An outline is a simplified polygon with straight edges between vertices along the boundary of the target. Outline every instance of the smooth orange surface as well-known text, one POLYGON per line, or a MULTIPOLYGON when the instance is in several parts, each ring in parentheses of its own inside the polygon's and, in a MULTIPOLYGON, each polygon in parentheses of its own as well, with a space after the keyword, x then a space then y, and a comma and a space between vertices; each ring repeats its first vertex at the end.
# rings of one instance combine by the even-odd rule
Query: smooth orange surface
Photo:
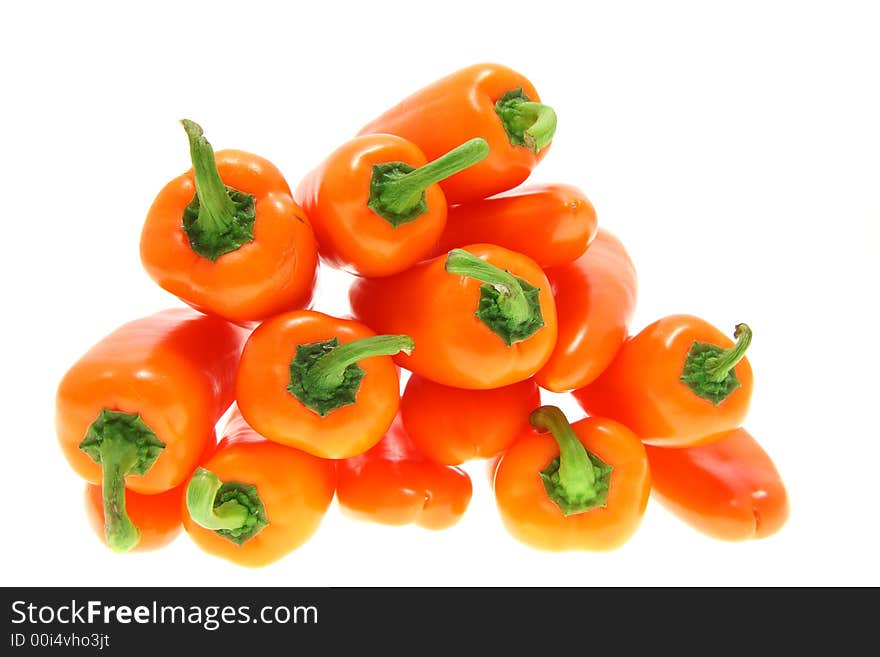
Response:
POLYGON ((360 384, 355 403, 337 408, 323 417, 304 405, 286 389, 290 382, 290 363, 295 358, 297 345, 304 345, 336 338, 343 344, 375 335, 369 328, 355 321, 336 318, 313 311, 293 311, 275 317, 263 323, 252 333, 243 350, 237 378, 237 401, 241 413, 255 430, 270 440, 299 449, 323 458, 345 458, 362 453, 381 440, 394 418, 399 406, 399 380, 396 366, 390 357, 380 356, 364 359, 358 363, 366 372, 360 384))
POLYGON ((477 244, 464 247, 469 252, 539 288, 539 300, 545 325, 528 339, 508 346, 475 315, 479 303, 481 282, 445 272, 445 255, 426 261, 398 275, 375 279, 356 279, 350 289, 350 303, 355 316, 373 329, 382 333, 401 333, 409 335, 417 345, 411 355, 399 354, 394 358, 399 365, 429 379, 449 386, 471 389, 497 388, 530 378, 546 361, 552 352, 557 336, 556 312, 549 283, 541 268, 527 256, 490 244, 477 244))
POLYGON ((553 392, 564 392, 585 386, 597 378, 610 364, 627 337, 629 327, 635 308, 637 293, 637 281, 636 270, 623 245, 616 237, 604 229, 600 229, 587 251, 572 263, 550 268, 545 271, 552 288, 558 314, 559 332, 555 349, 549 360, 535 377, 541 386, 553 392))
POLYGON ((485 199, 449 208, 446 225, 433 254, 438 255, 463 245, 482 242, 496 244, 528 256, 544 267, 560 265, 573 261, 583 254, 595 237, 598 226, 595 210, 583 192, 574 186, 561 184, 538 184, 525 186, 485 199))
MULTIPOLYGON (((127 516, 138 529, 141 537, 132 551, 149 551, 161 548, 173 541, 179 534, 182 528, 182 503, 185 487, 181 485, 163 493, 152 495, 143 495, 127 489, 125 495, 127 516)), ((86 484, 84 498, 86 514, 89 524, 95 533, 106 544, 104 529, 104 515, 102 489, 100 485, 86 484)))
POLYGON ((470 390, 451 387, 436 383, 413 373, 408 382, 401 400, 401 415, 408 434, 417 448, 430 459, 442 464, 455 465, 477 458, 491 458, 507 448, 529 425, 529 413, 540 405, 540 392, 534 380, 530 379, 499 388, 486 390, 470 390))
POLYGON ((138 493, 151 494, 164 492, 181 484, 190 474, 213 439, 215 424, 233 401, 236 365, 247 332, 223 320, 182 308, 164 311, 123 325, 95 345, 70 368, 60 382, 56 399, 56 431, 62 451, 74 470, 90 483, 101 484, 101 466, 79 449, 79 445, 102 409, 138 414, 166 446, 147 474, 126 476, 126 488, 138 493))
POLYGON ((714 538, 731 541, 765 538, 777 532, 785 523, 789 514, 788 496, 777 469, 768 455, 745 429, 740 428, 715 438, 710 444, 678 449, 646 446, 654 484, 653 494, 660 503, 692 527, 714 538))
POLYGON ((638 528, 646 508, 651 486, 649 469, 644 447, 636 436, 622 424, 603 418, 586 418, 571 425, 585 448, 613 467, 606 505, 565 517, 559 508, 547 495, 539 474, 559 453, 558 445, 550 433, 538 433, 532 429, 524 433, 501 457, 495 470, 494 487, 498 508, 505 526, 515 538, 533 547, 550 551, 581 550, 601 551, 617 548, 626 542, 638 528))
POLYGON ((462 470, 430 461, 417 449, 398 418, 392 425, 385 437, 375 446, 364 454, 348 459, 337 461, 337 498, 343 511, 359 519, 390 525, 401 525, 413 523, 428 529, 443 529, 455 524, 466 510, 472 495, 472 486, 469 476, 462 470))
POLYGON ((391 162, 403 162, 417 168, 427 163, 425 155, 411 142, 393 135, 371 135, 354 138, 336 150, 301 182, 294 196, 303 207, 311 222, 318 240, 321 257, 334 266, 362 276, 385 276, 401 272, 427 256, 446 224, 446 198, 438 185, 431 185, 425 191, 427 212, 413 220, 395 227, 368 207, 373 165, 391 162))
POLYGON ((739 427, 745 418, 749 407, 753 384, 752 370, 746 356, 735 366, 735 373, 741 385, 717 406, 711 401, 698 396, 680 380, 686 357, 694 341, 714 344, 724 349, 733 348, 734 342, 719 330, 701 319, 690 315, 672 315, 652 323, 637 335, 626 341, 609 367, 591 384, 572 393, 580 404, 589 414, 612 418, 627 425, 646 443, 666 447, 687 447, 712 441, 721 433, 739 427))
POLYGON ((306 306, 310 302, 316 277, 317 249, 314 234, 305 213, 292 199, 288 185, 277 168, 261 157, 238 150, 223 150, 214 154, 218 170, 226 186, 255 195, 254 240, 212 262, 193 251, 182 227, 183 211, 196 194, 193 170, 173 179, 159 192, 148 213, 141 236, 140 248, 142 264, 155 282, 196 309, 243 325, 258 321, 282 311, 306 306))
POLYGON ((268 524, 258 533, 241 545, 196 524, 184 507, 183 524, 188 534, 202 550, 242 566, 259 567, 274 562, 304 544, 318 528, 333 497, 335 486, 335 468, 333 462, 266 440, 249 427, 239 413, 234 412, 215 453, 201 465, 224 482, 236 482, 255 486, 266 513, 268 524))
POLYGON ((511 145, 495 109, 495 103, 507 92, 521 88, 532 101, 541 102, 537 92, 527 78, 506 67, 491 63, 484 63, 462 69, 427 86, 411 95, 362 128, 359 134, 386 133, 398 135, 415 143, 430 161, 474 137, 482 137, 489 143, 490 153, 485 160, 439 183, 451 205, 484 198, 512 188, 523 182, 549 149, 549 145, 534 155, 527 147, 511 145))

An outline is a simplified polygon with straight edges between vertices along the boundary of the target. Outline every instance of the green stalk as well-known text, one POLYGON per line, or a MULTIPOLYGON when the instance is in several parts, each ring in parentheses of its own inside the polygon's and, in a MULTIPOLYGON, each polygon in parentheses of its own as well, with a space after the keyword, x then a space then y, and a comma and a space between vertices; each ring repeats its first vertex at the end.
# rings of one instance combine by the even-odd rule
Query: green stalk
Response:
POLYGON ((419 168, 415 168, 403 162, 390 162, 374 165, 372 173, 368 206, 394 227, 413 221, 428 210, 425 189, 485 159, 489 153, 489 146, 485 139, 479 137, 470 140, 419 168))

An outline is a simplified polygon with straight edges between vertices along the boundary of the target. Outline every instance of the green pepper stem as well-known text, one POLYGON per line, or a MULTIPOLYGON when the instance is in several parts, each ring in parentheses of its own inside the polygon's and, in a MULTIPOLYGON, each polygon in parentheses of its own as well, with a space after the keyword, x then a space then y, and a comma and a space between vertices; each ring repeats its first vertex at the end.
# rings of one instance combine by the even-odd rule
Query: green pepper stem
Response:
POLYGON ((530 414, 529 421, 537 430, 551 433, 559 446, 559 484, 569 499, 577 499, 595 496, 596 479, 593 467, 586 450, 574 432, 570 424, 560 409, 554 406, 541 406, 530 414))
POLYGON ((198 525, 210 530, 234 530, 243 527, 249 517, 249 511, 245 506, 234 500, 229 500, 218 506, 214 506, 217 495, 223 485, 222 481, 212 472, 204 468, 198 467, 194 473, 186 489, 186 503, 189 514, 198 525))
POLYGON ((115 552, 124 553, 136 546, 140 539, 140 532, 127 515, 125 493, 125 475, 131 471, 138 459, 138 448, 133 442, 111 437, 104 440, 99 448, 102 468, 102 490, 104 513, 104 531, 107 544, 115 552))
POLYGON ((538 153, 552 141, 557 125, 557 116, 552 107, 529 99, 520 88, 505 93, 496 104, 496 111, 508 136, 510 144, 527 147, 532 153, 538 153))
POLYGON ((303 386, 313 394, 319 394, 324 391, 331 391, 342 385, 346 368, 366 358, 377 356, 391 356, 400 352, 411 353, 415 346, 413 340, 408 335, 377 335, 342 344, 318 358, 303 378, 303 386))
POLYGON ((480 258, 462 249, 453 249, 448 253, 445 265, 446 272, 467 277, 489 284, 501 294, 498 303, 505 316, 513 323, 525 322, 530 316, 531 312, 524 292, 518 280, 510 272, 503 270, 480 258))
POLYGON ((435 184, 469 167, 486 158, 489 153, 489 146, 485 139, 478 137, 464 143, 432 161, 422 166, 397 177, 387 177, 373 182, 375 202, 383 212, 394 215, 405 215, 418 206, 426 189, 431 185, 435 184))
POLYGON ((745 355, 752 339, 752 332, 749 326, 744 323, 736 324, 735 330, 733 335, 736 340, 734 347, 722 351, 710 368, 706 369, 709 380, 716 382, 724 381, 728 374, 745 355))
POLYGON ((194 222, 202 233, 218 235, 226 231, 233 222, 236 208, 217 169, 213 148, 204 136, 202 127, 189 119, 182 119, 181 122, 186 132, 189 142, 197 195, 200 206, 198 217, 194 222))

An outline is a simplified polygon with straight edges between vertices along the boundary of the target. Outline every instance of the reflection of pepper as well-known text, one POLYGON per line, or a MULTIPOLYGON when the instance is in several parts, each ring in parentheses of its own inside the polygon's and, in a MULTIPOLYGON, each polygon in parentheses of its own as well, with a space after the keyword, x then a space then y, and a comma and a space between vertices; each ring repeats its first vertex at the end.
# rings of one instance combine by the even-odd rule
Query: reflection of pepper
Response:
POLYGON ((212 441, 214 425, 233 400, 235 371, 245 332, 218 318, 205 316, 188 309, 171 309, 124 325, 99 342, 68 370, 57 389, 56 427, 61 449, 75 471, 91 483, 103 483, 107 544, 116 551, 127 551, 139 542, 137 528, 126 515, 125 487, 137 493, 157 494, 178 486, 186 479, 212 441))
POLYGON ((657 321, 624 343, 611 365, 591 384, 574 392, 575 398, 589 414, 612 418, 627 425, 646 443, 667 447, 686 447, 711 441, 718 434, 740 426, 747 413, 752 391, 752 371, 745 353, 751 339, 751 332, 746 324, 738 324, 735 331, 736 345, 717 329, 701 319, 687 315, 673 315, 657 321))
POLYGON ((439 463, 457 465, 474 458, 490 458, 507 448, 528 425, 528 414, 541 404, 538 385, 530 379, 499 388, 484 390, 467 390, 439 384, 413 373, 408 382, 401 400, 401 414, 405 427, 413 442, 427 457, 439 463))
POLYGON ((770 457, 745 429, 739 428, 714 439, 712 443, 685 448, 646 447, 654 485, 653 494, 660 503, 695 529, 715 538, 732 541, 762 538, 772 535, 784 525, 789 511, 786 489, 770 457))
POLYGON ((398 275, 383 278, 355 280, 350 290, 351 305, 356 317, 375 330, 392 333, 405 333, 413 338, 417 347, 412 355, 399 355, 394 359, 403 367, 444 385, 472 389, 496 388, 530 378, 549 358, 556 340, 556 318, 555 307, 546 277, 538 265, 527 257, 495 245, 484 244, 453 250, 448 255, 423 262, 398 275))
POLYGON ((473 243, 492 243, 527 255, 543 267, 566 264, 581 256, 595 237, 598 225, 594 208, 582 191, 570 185, 554 184, 524 186, 486 199, 451 207, 448 212, 446 227, 434 252, 438 254, 473 243))
POLYGON ((251 335, 244 348, 238 370, 237 393, 238 407, 251 426, 268 439, 326 458, 344 458, 360 454, 380 440, 392 422, 399 405, 399 380, 396 367, 388 356, 413 349, 413 341, 405 335, 376 335, 361 323, 336 318, 313 311, 293 311, 275 317, 261 324, 251 335))
POLYGON ((467 67, 437 81, 414 93, 364 127, 359 134, 388 133, 401 136, 415 143, 429 159, 434 159, 470 138, 480 136, 489 141, 490 153, 486 160, 439 183, 450 203, 462 203, 487 197, 512 188, 524 181, 535 166, 545 155, 556 128, 556 116, 551 107, 542 104, 532 84, 523 76, 504 66, 486 63, 467 67))
MULTIPOLYGON (((140 539, 132 551, 148 551, 158 549, 172 542, 179 534, 182 528, 182 506, 184 486, 182 485, 165 492, 153 495, 143 495, 130 490, 125 490, 125 503, 127 513, 132 523, 138 530, 140 539)), ((97 535, 106 543, 102 487, 100 485, 86 484, 84 501, 88 522, 97 535)))
POLYGON ((305 214, 293 201, 288 185, 276 167, 261 157, 238 150, 223 150, 215 154, 196 123, 184 120, 194 168, 171 181, 160 191, 149 212, 141 236, 141 259, 149 275, 162 287, 197 309, 243 324, 263 319, 281 311, 304 306, 310 301, 314 285, 317 259, 315 238, 305 214))
POLYGON ((546 269, 546 273, 552 288, 557 308, 559 333, 553 355, 535 377, 541 386, 554 392, 563 392, 582 387, 590 383, 606 369, 626 339, 629 325, 635 308, 637 282, 635 268, 621 242, 607 231, 600 229, 588 250, 574 262, 546 269))
POLYGON ((536 429, 525 432, 499 459, 493 482, 497 504, 504 524, 515 538, 534 547, 549 550, 609 550, 620 546, 637 530, 646 507, 650 491, 650 476, 644 447, 635 435, 621 424, 602 418, 587 418, 570 425, 560 410, 551 406, 543 406, 533 412, 530 419, 536 429))
POLYGON ((472 494, 471 481, 467 474, 458 468, 438 464, 425 458, 415 446, 398 418, 381 441, 367 452, 355 457, 337 461, 337 499, 345 511, 358 518, 389 525, 417 524, 428 529, 443 529, 456 523, 467 508, 472 494))
POLYGON ((400 137, 382 134, 357 137, 336 150, 301 182, 296 192, 296 198, 306 212, 316 233, 322 257, 334 265, 363 276, 387 276, 404 270, 426 257, 445 226, 447 213, 446 198, 436 183, 486 157, 489 148, 484 139, 472 139, 428 163, 423 153, 412 143, 400 137))
POLYGON ((186 490, 184 526, 189 535, 203 550, 243 566, 258 567, 274 562, 305 543, 318 528, 334 495, 335 471, 333 462, 266 440, 249 427, 236 410, 225 428, 222 440, 210 457, 193 473, 186 490))

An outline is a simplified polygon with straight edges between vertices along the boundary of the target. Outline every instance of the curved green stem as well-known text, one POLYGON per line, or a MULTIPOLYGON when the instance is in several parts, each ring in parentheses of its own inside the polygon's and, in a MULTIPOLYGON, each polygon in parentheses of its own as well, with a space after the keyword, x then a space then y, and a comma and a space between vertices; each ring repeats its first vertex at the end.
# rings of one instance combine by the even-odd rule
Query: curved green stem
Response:
POLYGON ((214 261, 221 255, 236 250, 246 243, 253 240, 253 224, 255 217, 254 197, 226 186, 223 182, 218 171, 212 146, 204 136, 201 126, 191 120, 183 119, 182 124, 188 137, 197 195, 184 211, 183 228, 195 253, 214 261))
POLYGON ((127 515, 125 497, 125 478, 129 475, 143 475, 151 468, 165 446, 138 414, 127 413, 102 409, 97 418, 90 426, 79 448, 102 467, 102 488, 105 538, 109 547, 116 552, 127 552, 138 544, 140 537, 140 532, 127 515))
POLYGON ((290 383, 287 390, 307 407, 323 416, 341 406, 354 403, 360 384, 365 372, 358 364, 363 359, 378 356, 392 356, 402 352, 410 354, 416 345, 408 335, 378 335, 342 344, 335 338, 329 340, 297 346, 297 353, 290 366, 290 383))
POLYGON ((196 469, 186 489, 186 503, 188 512, 195 522, 206 529, 215 530, 233 530, 243 527, 249 515, 249 510, 237 501, 233 499, 215 507, 215 501, 223 483, 215 474, 202 467, 196 469))
POLYGON ((129 443, 114 445, 112 441, 108 441, 102 451, 102 490, 104 513, 104 531, 107 544, 115 552, 124 553, 135 547, 140 539, 140 532, 127 515, 125 493, 125 473, 129 471, 137 456, 137 449, 129 443))
POLYGON ((511 144, 527 147, 532 153, 537 153, 547 146, 554 136, 557 124, 557 117, 555 111, 550 106, 532 101, 520 88, 505 93, 497 102, 495 108, 511 144))
POLYGON ((732 348, 724 349, 714 344, 694 341, 686 357, 680 379, 695 395, 710 401, 717 406, 723 402, 733 391, 741 385, 736 375, 735 368, 745 355, 752 338, 751 329, 745 324, 737 324, 734 335, 737 341, 732 348))
POLYGON ((723 351, 721 353, 714 362, 711 367, 707 368, 707 374, 710 380, 716 382, 721 382, 727 377, 729 372, 734 368, 745 355, 752 339, 752 332, 749 326, 744 323, 736 324, 735 330, 733 335, 736 340, 734 347, 723 351))
POLYGON ((523 322, 529 315, 529 307, 522 286, 517 278, 507 271, 503 270, 480 258, 462 249, 453 249, 448 253, 445 265, 445 270, 450 273, 475 279, 490 285, 500 293, 499 304, 505 314, 512 322, 523 322))
POLYGON ((481 296, 476 316, 503 340, 507 346, 527 339, 544 325, 539 299, 539 289, 531 285, 526 281, 462 249, 453 249, 448 253, 445 264, 446 272, 475 279, 485 283, 481 288, 481 296))
POLYGON ((532 412, 529 419, 531 424, 540 431, 551 432, 559 447, 559 456, 550 463, 545 470, 540 473, 547 493, 550 498, 566 516, 584 512, 597 507, 605 505, 612 468, 586 449, 580 441, 561 410, 554 406, 542 406, 532 412))
POLYGON ((417 169, 402 162, 389 162, 373 166, 368 207, 390 223, 394 227, 412 221, 427 211, 425 191, 429 186, 437 183, 469 167, 486 158, 489 153, 489 146, 485 139, 479 137, 470 140, 417 169))

